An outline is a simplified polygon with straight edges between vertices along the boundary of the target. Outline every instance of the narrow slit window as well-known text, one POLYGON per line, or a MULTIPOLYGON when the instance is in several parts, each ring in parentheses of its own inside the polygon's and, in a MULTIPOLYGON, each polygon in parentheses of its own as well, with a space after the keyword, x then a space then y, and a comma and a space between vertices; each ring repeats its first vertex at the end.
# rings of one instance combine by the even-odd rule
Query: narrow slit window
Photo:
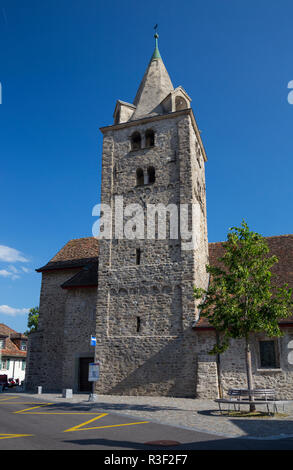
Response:
POLYGON ((136 250, 136 265, 140 265, 141 263, 141 250, 142 249, 138 248, 136 250))
POLYGON ((141 328, 141 321, 140 317, 136 317, 136 329, 137 333, 139 333, 141 328))

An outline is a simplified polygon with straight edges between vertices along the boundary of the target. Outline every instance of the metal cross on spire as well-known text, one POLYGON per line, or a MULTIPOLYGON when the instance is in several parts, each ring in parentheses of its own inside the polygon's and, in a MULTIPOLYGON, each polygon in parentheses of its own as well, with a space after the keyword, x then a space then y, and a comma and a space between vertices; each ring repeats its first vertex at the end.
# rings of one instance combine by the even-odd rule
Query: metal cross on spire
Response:
POLYGON ((158 25, 157 23, 154 27, 155 32, 154 36, 155 40, 155 50, 152 57, 152 61, 154 59, 161 59, 160 53, 158 47, 158 40, 159 36, 157 32, 158 25))

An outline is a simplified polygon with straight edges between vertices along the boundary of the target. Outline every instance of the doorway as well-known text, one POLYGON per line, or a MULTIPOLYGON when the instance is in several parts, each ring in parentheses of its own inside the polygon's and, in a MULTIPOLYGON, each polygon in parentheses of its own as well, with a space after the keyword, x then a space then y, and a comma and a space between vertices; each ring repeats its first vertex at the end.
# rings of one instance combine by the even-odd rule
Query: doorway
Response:
POLYGON ((79 358, 79 391, 82 392, 91 392, 92 388, 92 382, 88 382, 89 363, 94 362, 94 357, 82 357, 84 358, 79 358))

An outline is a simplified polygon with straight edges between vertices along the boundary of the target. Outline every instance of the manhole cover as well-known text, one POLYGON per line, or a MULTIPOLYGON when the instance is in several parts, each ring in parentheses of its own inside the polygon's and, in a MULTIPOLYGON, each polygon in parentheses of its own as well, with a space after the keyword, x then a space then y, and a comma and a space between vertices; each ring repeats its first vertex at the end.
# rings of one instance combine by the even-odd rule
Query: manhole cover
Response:
POLYGON ((145 445, 163 446, 175 446, 180 445, 180 442, 176 441, 166 440, 160 440, 156 441, 150 441, 145 443, 145 445))

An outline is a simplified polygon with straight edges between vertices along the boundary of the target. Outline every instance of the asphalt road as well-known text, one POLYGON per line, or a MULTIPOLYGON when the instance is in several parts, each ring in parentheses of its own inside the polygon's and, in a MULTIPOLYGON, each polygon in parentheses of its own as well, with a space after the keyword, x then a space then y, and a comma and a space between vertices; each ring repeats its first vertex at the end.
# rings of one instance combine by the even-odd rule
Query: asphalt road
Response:
POLYGON ((263 440, 227 438, 161 424, 150 422, 146 420, 113 413, 105 413, 88 404, 66 404, 48 403, 37 400, 27 400, 20 396, 9 394, 0 396, 0 450, 109 450, 109 455, 116 450, 149 451, 164 451, 178 454, 182 451, 189 450, 293 450, 293 439, 263 440), (159 445, 147 444, 154 441, 175 441, 179 445, 159 445))

